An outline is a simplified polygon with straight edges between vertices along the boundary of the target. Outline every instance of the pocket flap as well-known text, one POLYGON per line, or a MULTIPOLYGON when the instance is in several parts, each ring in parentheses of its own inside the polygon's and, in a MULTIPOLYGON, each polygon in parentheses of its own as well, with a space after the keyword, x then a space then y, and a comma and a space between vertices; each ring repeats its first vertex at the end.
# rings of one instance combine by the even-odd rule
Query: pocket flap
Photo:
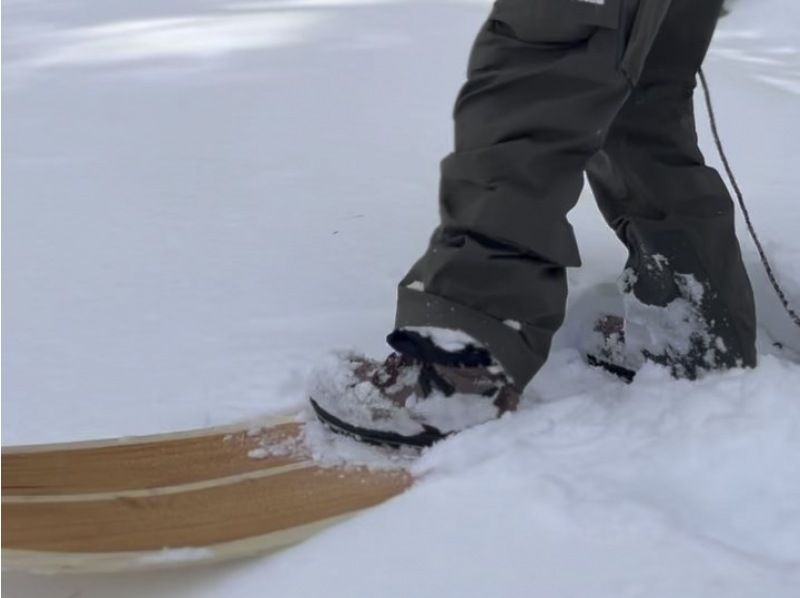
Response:
POLYGON ((542 38, 548 38, 559 29, 566 30, 589 26, 616 29, 619 25, 621 0, 496 0, 493 12, 494 17, 521 29, 539 33, 542 38))

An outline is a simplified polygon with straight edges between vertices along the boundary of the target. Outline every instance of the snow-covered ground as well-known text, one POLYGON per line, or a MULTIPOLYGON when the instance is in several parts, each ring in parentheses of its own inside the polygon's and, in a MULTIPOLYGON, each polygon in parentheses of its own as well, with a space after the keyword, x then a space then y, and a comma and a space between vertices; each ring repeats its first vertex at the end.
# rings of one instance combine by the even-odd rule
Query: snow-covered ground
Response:
MULTIPOLYGON (((3 444, 14 444, 165 431, 231 421, 266 412, 292 412, 304 405, 303 382, 310 365, 334 346, 350 346, 378 355, 391 325, 396 282, 423 249, 436 218, 437 161, 449 150, 451 102, 462 79, 470 41, 487 10, 488 0, 3 0, 3 279, 4 285, 3 444)), ((400 596, 697 597, 796 597, 800 589, 800 336, 771 294, 750 241, 741 236, 759 302, 761 367, 689 383, 672 381, 653 367, 629 387, 584 366, 577 347, 594 312, 619 301, 613 287, 625 252, 602 221, 588 192, 572 216, 584 257, 584 268, 571 272, 570 315, 548 364, 532 384, 521 413, 470 431, 428 452, 414 467, 422 479, 411 492, 278 557, 203 569, 141 576, 52 578, 6 574, 1 588, 12 597, 400 596)), ((726 146, 766 245, 791 298, 800 304, 800 211, 797 204, 800 155, 800 6, 793 0, 738 0, 715 40, 706 65, 726 146)), ((703 148, 716 165, 702 108, 698 108, 703 148)))

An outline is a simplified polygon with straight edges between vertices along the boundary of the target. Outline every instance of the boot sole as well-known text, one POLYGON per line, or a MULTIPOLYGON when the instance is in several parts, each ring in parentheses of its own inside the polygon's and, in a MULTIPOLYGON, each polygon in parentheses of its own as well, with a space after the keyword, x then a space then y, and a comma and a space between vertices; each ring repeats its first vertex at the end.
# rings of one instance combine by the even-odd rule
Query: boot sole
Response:
POLYGON ((321 407, 311 396, 309 399, 317 417, 327 428, 336 433, 347 436, 364 443, 379 446, 387 446, 393 448, 399 448, 407 446, 419 448, 427 448, 451 435, 445 434, 434 428, 423 424, 425 431, 412 436, 407 436, 392 432, 364 428, 347 423, 333 415, 321 407))
POLYGON ((624 367, 601 359, 591 354, 586 354, 586 360, 588 365, 605 370, 627 383, 632 383, 636 375, 636 371, 624 367))

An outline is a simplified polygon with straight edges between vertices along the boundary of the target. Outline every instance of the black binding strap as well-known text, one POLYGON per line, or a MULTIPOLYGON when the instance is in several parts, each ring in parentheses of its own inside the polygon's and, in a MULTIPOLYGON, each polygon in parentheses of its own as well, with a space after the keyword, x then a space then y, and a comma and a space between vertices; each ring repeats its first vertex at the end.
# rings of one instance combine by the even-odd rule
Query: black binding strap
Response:
POLYGON ((394 331, 387 336, 387 342, 395 351, 424 363, 431 363, 448 367, 490 367, 493 362, 492 357, 486 349, 470 344, 455 352, 447 351, 436 345, 431 339, 416 332, 402 328, 394 331))
POLYGON ((372 430, 348 424, 325 410, 311 397, 310 402, 319 420, 327 427, 333 431, 353 438, 360 441, 370 444, 397 448, 403 446, 409 446, 421 448, 428 447, 450 436, 433 427, 422 424, 424 431, 412 436, 405 436, 397 433, 377 430, 372 430))

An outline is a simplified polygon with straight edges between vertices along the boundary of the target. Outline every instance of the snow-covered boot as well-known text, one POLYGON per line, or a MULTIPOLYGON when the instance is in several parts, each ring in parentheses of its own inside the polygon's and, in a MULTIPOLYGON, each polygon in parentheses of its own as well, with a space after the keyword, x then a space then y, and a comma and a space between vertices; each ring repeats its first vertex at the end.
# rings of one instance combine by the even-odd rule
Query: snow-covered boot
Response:
POLYGON ((309 391, 311 403, 320 420, 335 431, 344 433, 366 442, 396 446, 428 446, 456 432, 494 419, 506 412, 516 410, 521 393, 511 383, 501 367, 479 343, 461 333, 439 329, 401 329, 390 334, 387 340, 395 350, 383 363, 350 353, 335 355, 312 374, 309 391))
POLYGON ((624 323, 623 318, 613 315, 605 315, 597 319, 593 328, 591 338, 586 349, 586 358, 589 365, 602 368, 628 382, 632 382, 642 360, 635 361, 626 353, 624 323))
POLYGON ((585 348, 586 358, 589 365, 602 368, 628 382, 633 381, 637 371, 648 361, 668 368, 674 378, 694 380, 704 372, 720 370, 728 367, 713 360, 714 354, 708 347, 709 334, 685 333, 680 342, 680 350, 676 349, 677 343, 664 343, 659 353, 648 349, 635 342, 630 342, 628 328, 634 328, 637 333, 647 330, 647 326, 637 323, 626 322, 622 317, 614 315, 604 315, 596 320, 591 336, 585 348))

